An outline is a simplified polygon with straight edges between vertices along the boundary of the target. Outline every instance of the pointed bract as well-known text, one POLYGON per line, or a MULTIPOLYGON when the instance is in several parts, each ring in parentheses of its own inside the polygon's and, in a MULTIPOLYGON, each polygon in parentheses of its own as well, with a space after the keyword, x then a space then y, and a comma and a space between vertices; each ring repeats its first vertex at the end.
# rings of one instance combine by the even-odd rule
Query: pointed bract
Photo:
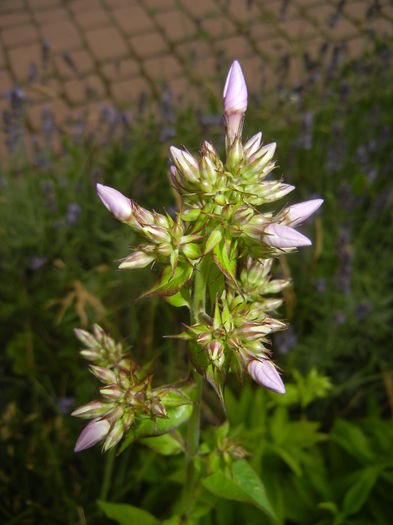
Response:
POLYGON ((100 185, 102 184, 97 183, 96 187, 98 195, 105 206, 118 220, 125 221, 130 218, 131 212, 131 200, 123 195, 122 193, 115 189, 108 186, 100 185))
POLYGON ((280 376, 272 362, 267 359, 256 359, 250 361, 247 366, 247 370, 252 379, 260 385, 273 391, 280 394, 285 394, 286 390, 283 382, 280 376))
POLYGON ((302 246, 308 246, 312 244, 310 239, 300 233, 291 227, 280 224, 271 223, 267 226, 264 231, 263 241, 269 246, 280 248, 294 248, 302 246))

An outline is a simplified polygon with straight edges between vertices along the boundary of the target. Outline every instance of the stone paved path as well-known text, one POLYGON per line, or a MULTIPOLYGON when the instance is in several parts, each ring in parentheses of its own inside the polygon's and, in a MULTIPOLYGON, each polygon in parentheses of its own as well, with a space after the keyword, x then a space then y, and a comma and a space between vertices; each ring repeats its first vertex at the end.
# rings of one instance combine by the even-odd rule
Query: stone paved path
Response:
POLYGON ((178 96, 185 99, 204 96, 213 89, 215 94, 233 57, 241 59, 251 92, 275 85, 280 74, 292 83, 301 79, 305 69, 326 40, 332 45, 345 42, 345 52, 348 57, 356 55, 368 45, 372 34, 392 36, 393 30, 393 4, 389 0, 127 0, 0 0, 0 111, 9 107, 9 92, 14 85, 21 88, 28 102, 27 122, 33 133, 41 127, 43 106, 60 118, 64 118, 70 108, 77 110, 109 102, 132 108, 143 91, 157 98, 165 85, 178 96))

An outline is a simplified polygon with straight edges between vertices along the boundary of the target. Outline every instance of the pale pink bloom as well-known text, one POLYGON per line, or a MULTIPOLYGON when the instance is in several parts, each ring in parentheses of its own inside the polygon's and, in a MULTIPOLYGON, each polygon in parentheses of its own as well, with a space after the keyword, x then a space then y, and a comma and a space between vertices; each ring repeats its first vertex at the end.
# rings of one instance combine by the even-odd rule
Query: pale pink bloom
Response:
POLYGON ((300 223, 304 221, 319 209, 323 202, 323 199, 314 199, 295 204, 290 206, 283 210, 283 216, 285 217, 285 221, 292 226, 295 226, 300 223))
POLYGON ((105 419, 94 419, 83 429, 76 443, 74 450, 75 452, 79 452, 85 449, 89 448, 93 446, 104 438, 108 433, 110 429, 110 423, 105 419))
POLYGON ((308 246, 312 244, 310 239, 300 233, 291 227, 280 224, 271 223, 264 230, 263 242, 268 245, 273 247, 282 248, 293 248, 303 246, 308 246))
POLYGON ((227 128, 227 134, 231 144, 240 130, 241 130, 244 114, 247 110, 248 96, 247 88, 243 73, 239 62, 235 59, 228 73, 223 93, 224 103, 224 110, 226 118, 227 128))
POLYGON ((98 195, 105 206, 116 218, 122 221, 125 221, 130 218, 132 210, 131 205, 131 200, 115 189, 108 186, 100 185, 102 184, 97 183, 96 187, 98 195))
POLYGON ((248 96, 246 83, 244 77, 240 64, 236 59, 232 64, 227 76, 223 92, 224 104, 224 110, 226 114, 229 114, 237 112, 241 113, 245 113, 247 109, 248 96))
POLYGON ((252 379, 260 385, 265 387, 277 393, 284 394, 287 392, 280 376, 272 362, 267 359, 254 359, 249 362, 247 366, 247 370, 252 379))

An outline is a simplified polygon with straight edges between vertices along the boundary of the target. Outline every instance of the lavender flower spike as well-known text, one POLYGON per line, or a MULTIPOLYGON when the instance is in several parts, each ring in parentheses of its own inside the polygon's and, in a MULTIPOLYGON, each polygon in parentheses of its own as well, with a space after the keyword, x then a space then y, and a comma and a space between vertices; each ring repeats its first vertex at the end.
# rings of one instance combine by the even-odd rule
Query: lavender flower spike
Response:
POLYGON ((227 136, 231 145, 234 139, 241 131, 244 115, 247 109, 248 97, 247 87, 241 67, 238 61, 235 59, 228 73, 223 93, 224 105, 224 109, 227 127, 227 136))
POLYGON ((295 204, 290 206, 283 210, 283 214, 286 223, 292 225, 290 226, 295 226, 303 222, 319 209, 323 202, 323 199, 314 199, 295 204))
POLYGON ((132 211, 131 204, 131 200, 115 189, 101 184, 97 183, 96 187, 98 195, 105 206, 118 220, 125 222, 130 218, 132 211))
POLYGON ((281 378, 279 374, 271 361, 267 359, 254 359, 249 362, 247 366, 247 370, 252 379, 260 385, 265 387, 277 393, 281 394, 285 394, 286 390, 281 378))
POLYGON ((94 419, 83 429, 76 443, 74 450, 75 452, 79 452, 85 449, 89 448, 93 446, 98 442, 102 440, 108 433, 110 429, 110 423, 105 419, 94 419))
POLYGON ((294 248, 302 246, 308 246, 312 244, 310 239, 300 233, 294 229, 285 225, 272 223, 267 226, 264 230, 263 240, 267 245, 278 248, 294 248))

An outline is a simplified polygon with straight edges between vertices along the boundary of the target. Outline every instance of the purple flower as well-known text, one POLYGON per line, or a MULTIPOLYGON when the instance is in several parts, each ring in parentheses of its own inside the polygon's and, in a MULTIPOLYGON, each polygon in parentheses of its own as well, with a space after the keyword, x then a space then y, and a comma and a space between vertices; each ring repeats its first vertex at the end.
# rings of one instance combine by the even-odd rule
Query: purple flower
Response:
POLYGON ((110 423, 105 419, 94 419, 83 429, 76 443, 74 450, 75 452, 79 452, 85 449, 89 448, 93 446, 104 438, 108 433, 110 429, 110 423))
POLYGON ((131 212, 131 203, 130 199, 126 197, 121 193, 115 189, 101 184, 97 183, 96 187, 98 195, 105 206, 118 220, 125 221, 130 218, 131 212))
POLYGON ((300 233, 294 229, 285 225, 272 223, 267 226, 264 230, 263 242, 269 246, 280 248, 293 248, 303 246, 308 246, 312 244, 310 239, 300 233))
POLYGON ((286 222, 292 226, 295 226, 303 222, 314 213, 317 211, 324 201, 321 199, 314 199, 295 204, 288 207, 283 211, 285 215, 286 222))
POLYGON ((235 59, 228 73, 223 93, 224 103, 224 109, 227 126, 227 134, 231 144, 241 129, 244 115, 247 109, 248 97, 247 87, 241 67, 238 61, 235 59))
POLYGON ((247 370, 252 379, 260 385, 273 391, 277 393, 284 394, 287 392, 281 378, 274 365, 270 360, 266 359, 254 359, 249 362, 247 366, 247 370))

